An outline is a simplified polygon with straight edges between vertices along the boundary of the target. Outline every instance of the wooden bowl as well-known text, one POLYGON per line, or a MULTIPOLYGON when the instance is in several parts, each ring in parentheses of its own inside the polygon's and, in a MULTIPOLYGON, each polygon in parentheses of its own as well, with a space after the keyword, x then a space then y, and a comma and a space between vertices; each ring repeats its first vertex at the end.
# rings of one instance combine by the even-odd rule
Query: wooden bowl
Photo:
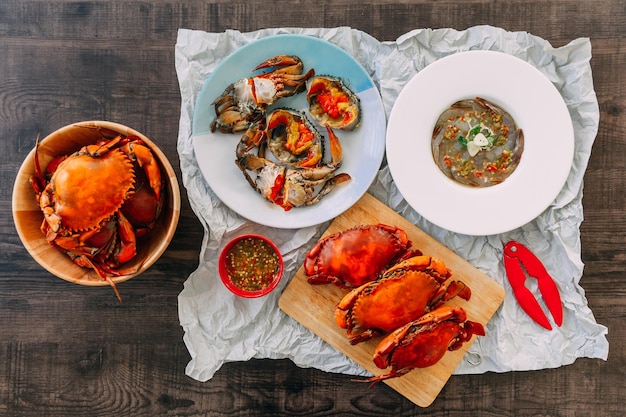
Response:
MULTIPOLYGON (((127 136, 135 135, 145 142, 159 162, 162 170, 166 196, 163 209, 156 226, 147 238, 138 240, 137 255, 121 268, 136 269, 135 273, 111 278, 116 284, 130 279, 142 273, 155 263, 167 248, 176 230, 180 213, 180 191, 175 173, 166 156, 155 143, 139 132, 120 124, 104 121, 87 121, 69 125, 59 129, 40 141, 38 153, 41 169, 45 170, 46 166, 54 157, 75 152, 85 145, 94 143, 101 138, 99 128, 106 128, 127 136)), ((16 228, 22 242, 29 253, 42 267, 58 277, 69 282, 89 286, 105 286, 109 284, 101 278, 91 269, 78 266, 65 254, 49 244, 40 229, 43 219, 43 215, 35 198, 35 194, 28 180, 35 173, 34 164, 35 150, 33 148, 19 169, 14 185, 12 199, 12 211, 16 228)))

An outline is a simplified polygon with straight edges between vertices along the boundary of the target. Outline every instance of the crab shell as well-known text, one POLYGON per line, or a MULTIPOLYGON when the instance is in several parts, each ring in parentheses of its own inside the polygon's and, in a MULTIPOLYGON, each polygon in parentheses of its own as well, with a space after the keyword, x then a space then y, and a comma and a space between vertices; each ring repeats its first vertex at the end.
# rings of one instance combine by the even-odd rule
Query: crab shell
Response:
POLYGON ((322 75, 311 78, 307 83, 307 101, 309 105, 309 112, 314 120, 321 125, 329 125, 332 129, 353 130, 359 125, 361 118, 361 113, 360 100, 356 94, 350 90, 340 78, 327 75, 322 75))
POLYGON ((428 256, 415 256, 396 264, 386 271, 380 279, 365 284, 351 291, 339 302, 335 311, 335 321, 341 327, 346 329, 352 344, 356 344, 380 334, 391 332, 437 307, 457 295, 466 300, 471 297, 471 291, 463 282, 450 279, 451 274, 442 260, 428 256))
POLYGON ((270 113, 267 117, 267 142, 268 148, 278 161, 287 166, 309 168, 321 165, 323 156, 323 140, 321 135, 304 114, 295 110, 284 108, 278 108, 270 113))
POLYGON ((459 349, 475 335, 485 336, 483 324, 467 320, 467 314, 463 308, 456 306, 445 306, 431 312, 414 321, 409 323, 390 334, 379 343, 373 356, 373 361, 378 368, 383 369, 391 366, 391 370, 387 373, 364 380, 361 382, 370 382, 372 386, 380 381, 404 375, 416 368, 423 368, 431 366, 439 362, 446 352, 459 349))
POLYGON ((397 227, 383 224, 363 225, 329 235, 318 241, 307 254, 304 264, 305 273, 308 277, 308 282, 312 284, 321 284, 332 283, 340 287, 357 287, 375 279, 391 264, 409 254, 419 254, 418 250, 408 251, 412 244, 405 231, 397 227))
POLYGON ((59 164, 52 177, 48 186, 53 193, 55 202, 53 213, 61 218, 61 224, 63 228, 73 232, 82 231, 96 228, 120 209, 132 190, 135 180, 132 161, 119 149, 113 149, 102 156, 95 158, 87 154, 75 154, 69 157, 59 164))

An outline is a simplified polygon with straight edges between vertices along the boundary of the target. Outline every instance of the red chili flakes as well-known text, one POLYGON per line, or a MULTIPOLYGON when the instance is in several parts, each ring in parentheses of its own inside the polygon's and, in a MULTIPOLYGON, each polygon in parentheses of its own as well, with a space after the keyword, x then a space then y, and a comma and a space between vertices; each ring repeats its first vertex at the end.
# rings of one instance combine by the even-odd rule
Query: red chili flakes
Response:
POLYGON ((266 242, 260 239, 250 237, 243 239, 235 244, 230 250, 226 257, 226 269, 229 277, 232 283, 239 288, 246 291, 256 291, 261 290, 269 286, 273 281, 279 269, 279 260, 278 256, 272 247, 266 242))

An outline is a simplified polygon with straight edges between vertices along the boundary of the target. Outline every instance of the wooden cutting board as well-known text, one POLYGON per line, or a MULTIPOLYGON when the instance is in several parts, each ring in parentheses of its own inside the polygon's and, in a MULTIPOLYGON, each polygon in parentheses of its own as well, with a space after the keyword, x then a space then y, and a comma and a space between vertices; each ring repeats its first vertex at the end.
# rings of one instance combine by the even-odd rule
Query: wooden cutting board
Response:
MULTIPOLYGON (((472 297, 468 302, 457 297, 447 304, 463 306, 470 320, 480 322, 485 326, 504 300, 504 290, 502 286, 434 239, 367 193, 354 206, 334 220, 324 234, 324 236, 359 225, 381 223, 396 226, 406 231, 413 244, 413 248, 418 248, 426 255, 437 257, 443 260, 452 272, 454 278, 464 281, 472 290, 472 297)), ((345 330, 337 326, 334 320, 335 306, 348 290, 339 288, 334 285, 309 285, 302 266, 285 289, 279 300, 279 307, 285 312, 338 350, 346 355, 375 375, 387 373, 373 365, 372 356, 381 336, 353 346, 349 343, 345 330)), ((428 368, 415 369, 405 376, 384 381, 388 385, 419 406, 426 407, 433 402, 477 336, 460 349, 453 352, 447 352, 440 362, 428 368)), ((366 379, 360 376, 355 379, 366 379)))

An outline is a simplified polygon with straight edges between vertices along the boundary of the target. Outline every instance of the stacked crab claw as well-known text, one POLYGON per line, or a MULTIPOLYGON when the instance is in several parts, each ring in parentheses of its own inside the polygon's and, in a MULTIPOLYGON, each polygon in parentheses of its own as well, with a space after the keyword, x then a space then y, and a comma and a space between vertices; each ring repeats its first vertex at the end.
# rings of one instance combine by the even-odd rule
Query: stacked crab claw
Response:
POLYGON ((431 366, 438 362, 448 350, 457 350, 474 335, 485 335, 484 328, 480 323, 467 320, 467 314, 462 307, 444 305, 449 300, 458 297, 469 301, 472 291, 464 282, 452 278, 452 274, 443 261, 434 257, 423 255, 418 249, 411 249, 411 242, 404 231, 396 227, 383 224, 360 226, 326 236, 315 244, 307 254, 303 268, 310 284, 332 283, 340 287, 352 289, 338 302, 335 312, 335 321, 339 327, 346 329, 351 344, 357 344, 378 336, 385 336, 376 347, 373 359, 375 365, 382 369, 392 367, 388 373, 363 380, 373 385, 380 381, 404 375, 413 369, 431 366))
POLYGON ((256 190, 267 200, 281 207, 286 211, 296 207, 310 206, 318 202, 338 185, 352 179, 348 173, 336 173, 342 164, 343 154, 341 144, 333 129, 354 130, 359 124, 361 115, 359 99, 339 78, 331 76, 316 76, 313 68, 303 74, 303 63, 298 56, 280 55, 268 59, 254 68, 252 73, 264 70, 268 71, 239 80, 228 86, 213 103, 216 115, 211 124, 211 130, 226 133, 244 132, 235 149, 236 157, 235 162, 252 188, 256 190), (288 108, 272 107, 279 99, 296 95, 305 91, 307 96, 308 112, 314 123, 310 121, 304 112, 288 108), (330 161, 324 161, 324 138, 314 124, 325 127, 330 151, 330 161))

